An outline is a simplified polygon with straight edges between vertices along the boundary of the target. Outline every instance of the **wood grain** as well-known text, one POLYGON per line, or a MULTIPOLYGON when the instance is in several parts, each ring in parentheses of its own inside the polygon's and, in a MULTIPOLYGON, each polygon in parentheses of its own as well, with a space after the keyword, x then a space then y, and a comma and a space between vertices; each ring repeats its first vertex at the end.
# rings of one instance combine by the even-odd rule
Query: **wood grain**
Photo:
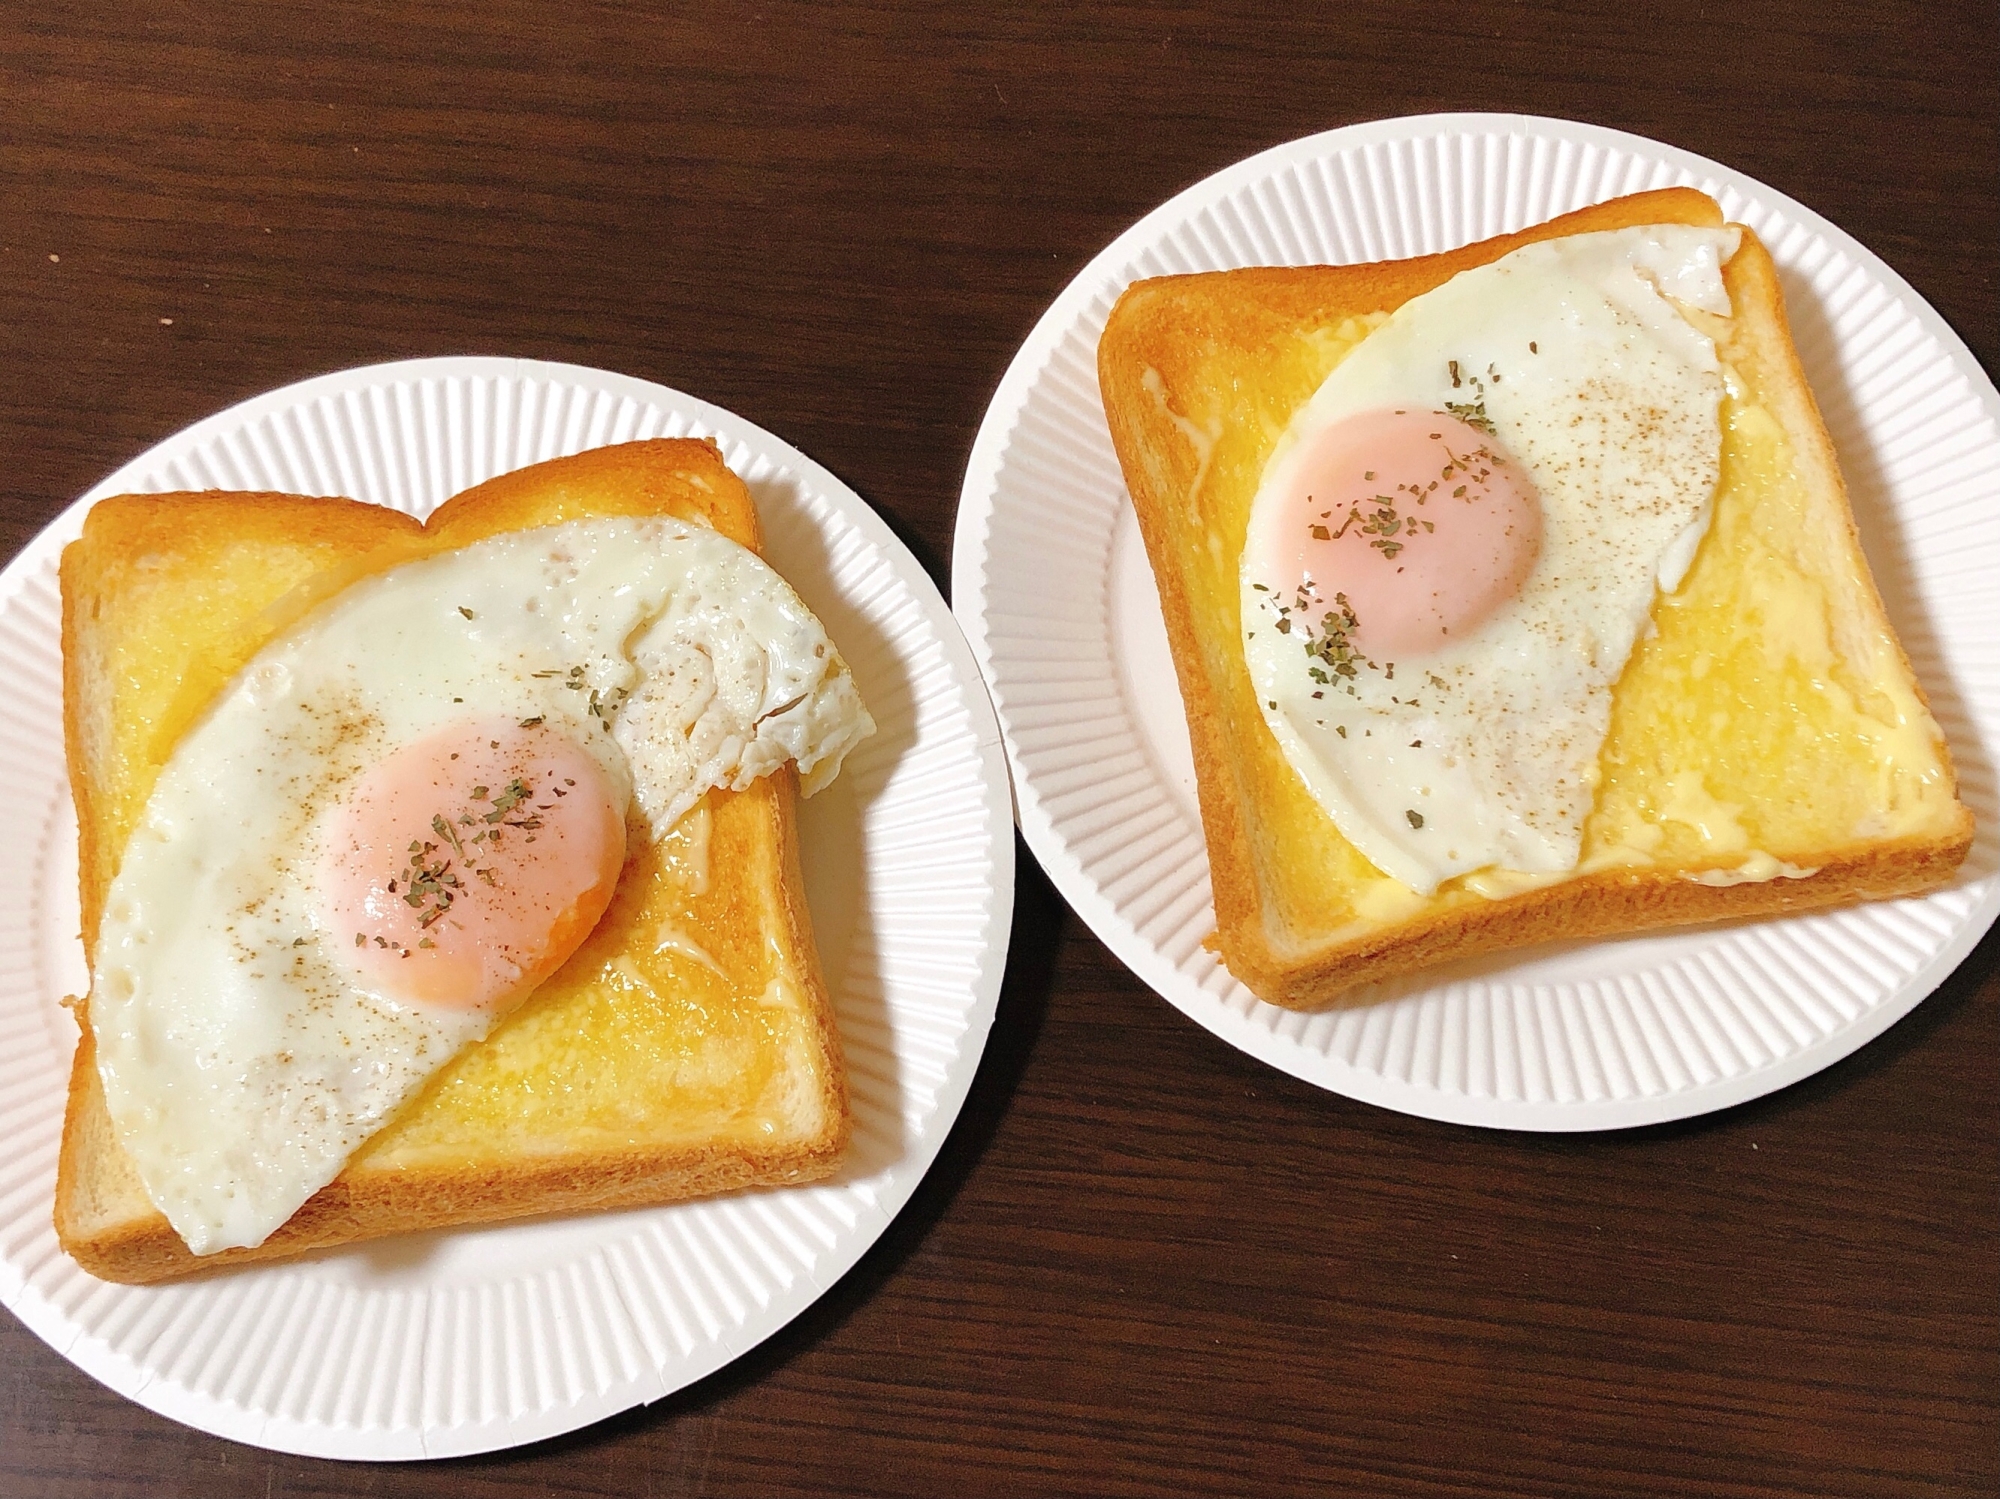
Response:
MULTIPOLYGON (((1523 110, 1626 128, 1714 157, 1806 202, 1883 254, 1958 330, 1990 371, 2000 362, 2000 59, 1989 5, 1746 0, 1663 9, 1586 1, 949 7, 885 3, 644 5, 150 0, 0 11, 0 541, 11 554, 74 495, 164 435, 237 399, 314 373, 385 359, 463 352, 568 359, 662 381, 732 408, 814 454, 874 503, 942 580, 957 489, 976 424, 1012 351, 1068 278, 1125 225, 1188 183, 1261 147, 1350 121, 1440 109, 1523 110)), ((10 1318, 0 1318, 0 1491, 8 1495, 1184 1494, 1961 1495, 2000 1489, 2000 982, 1992 940, 1907 1021, 1848 1061, 1776 1096, 1689 1124, 1577 1139, 1475 1132, 1404 1118, 1321 1093, 1236 1055, 1150 995, 1066 913, 1025 856, 1007 987, 973 1100, 916 1200, 850 1276, 769 1345, 659 1405, 523 1451, 418 1467, 331 1465, 243 1448, 183 1429, 99 1388, 10 1318)))

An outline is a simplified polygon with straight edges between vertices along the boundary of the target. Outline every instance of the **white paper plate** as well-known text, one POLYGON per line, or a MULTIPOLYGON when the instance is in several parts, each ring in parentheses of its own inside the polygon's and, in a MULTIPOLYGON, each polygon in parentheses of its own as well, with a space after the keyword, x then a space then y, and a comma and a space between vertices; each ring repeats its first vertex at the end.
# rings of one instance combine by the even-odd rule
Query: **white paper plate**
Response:
POLYGON ((956 529, 953 604, 995 695, 1025 838, 1060 890, 1100 938, 1168 1001, 1237 1048, 1328 1089, 1418 1115, 1480 1125, 1546 1130, 1617 1128, 1693 1115, 1757 1096, 1808 1075, 1857 1048, 1916 1005, 1967 954, 2000 909, 2000 814, 1993 777, 2000 713, 2000 399, 1959 338, 1891 269, 1835 226, 1766 186, 1690 153, 1599 127, 1512 115, 1443 115, 1385 121, 1325 133, 1262 153, 1190 188, 1125 232, 1072 282, 1032 332, 998 388, 972 453, 956 529), (1622 194, 1682 183, 1705 190, 1764 239, 1780 266, 1801 355, 1845 466, 1868 553, 1893 618, 1949 739, 1981 834, 1960 880, 1930 897, 1817 915, 1519 953, 1380 986, 1357 1006, 1310 1016, 1259 1003, 1201 945, 1215 924, 1186 730, 1153 583, 1101 412, 1095 343, 1115 297, 1138 277, 1263 264, 1354 263, 1441 251, 1622 194))
POLYGON ((103 1383, 167 1416, 231 1439, 315 1457, 398 1459, 480 1452, 550 1436, 669 1393, 717 1369, 785 1325, 844 1273, 887 1226, 930 1164, 964 1101, 992 1019, 1012 916, 1013 852, 1004 763, 991 710, 970 655, 935 587, 887 526, 843 483, 785 443, 725 411, 655 384, 576 366, 462 357, 382 365, 315 379, 257 398, 188 428, 114 474, 57 521, 0 575, 0 674, 9 793, 0 807, 0 1065, 0 1299, 49 1344, 103 1383), (111 493, 217 487, 347 495, 422 514, 462 487, 536 461, 631 438, 711 435, 756 495, 772 560, 823 619, 852 668, 881 731, 851 757, 840 781, 804 806, 802 839, 809 899, 851 1072, 855 1135, 848 1164, 833 1182, 676 1206, 399 1239, 179 1285, 135 1289, 95 1281, 60 1252, 50 1226, 55 1161, 75 1027, 55 1000, 83 986, 73 821, 63 767, 56 560, 92 500, 111 493))

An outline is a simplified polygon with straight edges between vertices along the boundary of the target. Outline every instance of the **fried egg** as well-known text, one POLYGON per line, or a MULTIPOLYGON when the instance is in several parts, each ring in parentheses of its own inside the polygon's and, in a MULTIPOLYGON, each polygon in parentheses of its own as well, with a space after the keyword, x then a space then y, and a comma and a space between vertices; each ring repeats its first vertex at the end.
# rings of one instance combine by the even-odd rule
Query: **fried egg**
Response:
POLYGON ((260 1243, 318 1190, 432 1073, 491 1029, 577 948, 609 903, 629 848, 660 837, 713 787, 740 788, 792 760, 810 793, 874 727, 838 651, 794 591, 754 554, 708 528, 671 520, 616 517, 502 535, 358 581, 252 660, 173 751, 107 893, 90 1010, 107 1106, 149 1194, 195 1254, 260 1243))
POLYGON ((1451 877, 1489 867, 1551 875, 1577 866, 1616 682, 1660 592, 1676 589, 1705 533, 1720 469, 1722 376, 1714 344, 1676 305, 1726 317, 1731 309, 1720 268, 1736 250, 1736 231, 1660 224, 1533 243, 1408 301, 1335 367, 1277 442, 1253 502, 1240 569, 1243 641, 1259 708, 1285 756, 1345 837, 1382 872, 1426 896, 1451 877))

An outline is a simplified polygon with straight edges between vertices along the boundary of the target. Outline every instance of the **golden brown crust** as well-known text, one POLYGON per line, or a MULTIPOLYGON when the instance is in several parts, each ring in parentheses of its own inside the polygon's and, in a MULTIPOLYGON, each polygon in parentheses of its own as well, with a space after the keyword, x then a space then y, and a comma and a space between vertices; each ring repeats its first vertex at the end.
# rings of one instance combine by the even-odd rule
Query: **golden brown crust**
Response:
MULTIPOLYGON (((806 908, 798 855, 795 774, 787 768, 740 793, 715 792, 727 843, 715 877, 756 883, 744 893, 782 967, 801 992, 813 1098, 802 1108, 820 1127, 773 1145, 714 1137, 608 1148, 579 1143, 554 1155, 481 1164, 357 1160, 262 1245, 197 1258, 149 1202, 113 1130, 99 1081, 86 1001, 75 1004, 81 1034, 69 1086, 53 1215, 60 1242, 85 1269, 106 1280, 141 1283, 298 1254, 379 1236, 550 1214, 669 1202, 743 1187, 819 1180, 836 1170, 850 1131, 844 1062, 806 908)), ((103 631, 139 625, 119 617, 136 576, 191 579, 217 569, 216 544, 254 550, 262 567, 228 601, 236 610, 287 621, 336 586, 315 581, 329 567, 339 584, 427 551, 461 546, 497 532, 599 515, 671 515, 702 521, 754 550, 762 538, 749 493, 708 442, 658 440, 603 449, 505 475, 449 500, 424 528, 397 513, 348 501, 216 494, 120 497, 101 502, 63 560, 66 725, 79 821, 87 953, 116 863, 110 775, 122 769, 110 752, 103 631)), ((243 634, 227 620, 216 623, 221 684, 280 624, 243 634)))
POLYGON ((491 534, 584 518, 669 515, 700 521, 754 551, 762 552, 762 533, 747 487, 726 465, 713 441, 694 439, 653 439, 596 449, 501 475, 447 499, 425 522, 425 532, 442 546, 462 547, 491 534))
MULTIPOLYGON (((1723 218, 1715 202, 1691 189, 1668 189, 1596 205, 1527 230, 1421 259, 1348 267, 1264 268, 1151 279, 1128 287, 1108 318, 1097 361, 1106 415, 1156 578, 1189 727, 1217 917, 1215 943, 1233 974, 1266 1001, 1297 1008, 1321 1008, 1358 986, 1478 953, 1551 940, 1812 908, 1915 892, 1947 880, 1971 846, 1971 817, 1959 806, 1955 825, 1935 836, 1825 849, 1809 877, 1718 886, 1699 883, 1677 869, 1619 869, 1584 875, 1498 900, 1429 904, 1407 919, 1354 933, 1291 930, 1274 911, 1274 893, 1292 874, 1275 866, 1258 824, 1270 805, 1265 766, 1251 744, 1267 737, 1237 641, 1204 633, 1188 575, 1209 538, 1193 498, 1210 456, 1176 427, 1162 394, 1198 385, 1200 360, 1217 343, 1248 350, 1274 347, 1297 332, 1395 308, 1457 274, 1539 239, 1653 223, 1719 226, 1723 218)), ((1777 279, 1766 252, 1748 230, 1729 271, 1732 297, 1752 307, 1759 345, 1786 394, 1778 417, 1812 469, 1808 477, 1844 515, 1850 565, 1885 636, 1890 632, 1858 545, 1828 438, 1786 329, 1777 279)))
POLYGON ((1230 956, 1230 971, 1261 996, 1291 1008, 1321 1009, 1363 986, 1420 970, 1498 950, 1666 927, 1789 913, 1917 893, 1947 881, 1965 857, 1970 839, 1969 825, 1964 840, 1912 840, 1840 854, 1810 875, 1711 887, 1671 870, 1602 870, 1504 899, 1427 912, 1356 942, 1329 943, 1323 952, 1281 954, 1269 943, 1249 942, 1230 956))

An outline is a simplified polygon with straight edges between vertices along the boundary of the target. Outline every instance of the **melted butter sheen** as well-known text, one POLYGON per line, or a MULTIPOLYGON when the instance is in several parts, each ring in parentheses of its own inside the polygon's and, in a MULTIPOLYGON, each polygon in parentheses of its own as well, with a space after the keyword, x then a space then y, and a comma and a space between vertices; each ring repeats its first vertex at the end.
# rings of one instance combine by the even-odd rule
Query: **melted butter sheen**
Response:
POLYGON ((811 1040, 800 993, 778 975, 763 934, 769 918, 737 907, 776 883, 748 878, 709 883, 708 861, 750 858, 752 820, 767 815, 762 786, 746 793, 715 792, 661 841, 629 862, 614 904, 584 947, 515 1015, 440 1072, 418 1098, 354 1158, 375 1168, 519 1157, 539 1149, 638 1146, 652 1140, 753 1139, 774 1127, 789 1058, 811 1040))
MULTIPOLYGON (((1955 816, 1932 720, 1903 679, 1899 651, 1884 635, 1839 640, 1822 576, 1847 570, 1844 535, 1807 525, 1808 496, 1782 428, 1763 402, 1757 353, 1725 319, 1706 323, 1725 366, 1722 465, 1713 523, 1677 593, 1654 604, 1655 634, 1640 641, 1618 685, 1578 869, 1678 866, 1707 884, 1801 877, 1814 871, 1811 852, 1850 838, 1929 833, 1955 816)), ((1239 640, 1236 567, 1262 468, 1292 412, 1384 315, 1347 319, 1300 334, 1273 325, 1264 340, 1194 350, 1189 371, 1165 370, 1169 389, 1193 383, 1257 402, 1237 412, 1187 411, 1182 416, 1218 433, 1189 506, 1200 513, 1214 567, 1189 570, 1189 601, 1211 650, 1239 640)), ((1377 871, 1339 833, 1265 731, 1247 684, 1225 727, 1272 808, 1270 857, 1282 866, 1326 870, 1327 879, 1281 881, 1270 887, 1281 923, 1311 929, 1365 928, 1405 913, 1409 892, 1377 871)), ((1445 905, 1514 895, 1549 879, 1487 869, 1444 883, 1435 900, 1445 905)))
MULTIPOLYGON (((1292 416, 1347 353, 1388 318, 1386 313, 1346 318, 1300 331, 1287 311, 1276 308, 1262 319, 1261 338, 1217 340, 1189 349, 1190 368, 1162 370, 1161 399, 1170 388, 1229 392, 1236 406, 1173 411, 1214 439, 1197 444, 1196 484, 1185 486, 1187 523, 1197 529, 1183 555, 1201 559, 1186 572, 1188 600, 1207 650, 1241 653, 1239 567, 1251 505, 1267 461, 1292 416)), ((1284 882, 1271 887, 1284 922, 1321 927, 1355 915, 1338 890, 1368 885, 1376 876, 1372 866, 1346 841, 1284 758, 1257 709, 1246 674, 1241 672, 1241 698, 1219 724, 1259 781, 1265 803, 1274 806, 1274 857, 1282 863, 1328 871, 1331 877, 1295 894, 1306 882, 1284 882)), ((1378 900, 1395 905, 1411 898, 1406 888, 1390 880, 1378 900)))
POLYGON ((1806 870, 1786 857, 1864 836, 1919 834, 1949 812, 1951 800, 1926 714, 1902 682, 1888 641, 1840 641, 1806 494, 1781 427, 1755 399, 1755 386, 1737 369, 1725 407, 1724 463, 1714 523, 1684 589, 1655 607, 1656 634, 1640 645, 1617 692, 1596 811, 1586 831, 1585 867, 1639 861, 1708 869, 1705 883, 1796 877, 1806 870))

